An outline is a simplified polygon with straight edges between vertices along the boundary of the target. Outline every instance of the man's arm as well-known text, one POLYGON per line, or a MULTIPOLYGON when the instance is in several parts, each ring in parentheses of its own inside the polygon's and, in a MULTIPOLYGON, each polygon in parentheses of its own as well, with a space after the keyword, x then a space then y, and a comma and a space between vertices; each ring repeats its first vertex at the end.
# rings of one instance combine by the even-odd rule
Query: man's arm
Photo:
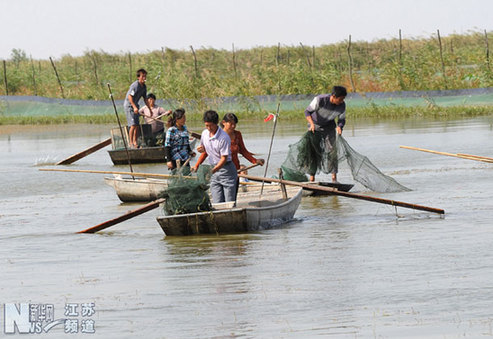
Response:
POLYGON ((223 155, 220 160, 212 170, 212 173, 214 173, 221 169, 226 163, 227 161, 227 155, 223 155))

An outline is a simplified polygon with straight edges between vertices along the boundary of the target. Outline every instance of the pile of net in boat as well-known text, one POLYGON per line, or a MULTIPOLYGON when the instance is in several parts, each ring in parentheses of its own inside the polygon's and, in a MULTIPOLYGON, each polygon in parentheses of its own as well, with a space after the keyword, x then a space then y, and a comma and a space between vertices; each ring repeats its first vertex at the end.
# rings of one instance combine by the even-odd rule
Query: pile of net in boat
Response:
MULTIPOLYGON (((168 215, 174 215, 210 211, 212 208, 208 193, 209 183, 212 171, 212 166, 203 164, 198 169, 197 176, 190 176, 190 171, 176 171, 174 176, 168 180, 168 188, 166 194, 166 200, 164 204, 164 212, 168 215)), ((183 169, 190 169, 186 165, 183 169)))
POLYGON ((367 188, 376 192, 394 192, 407 191, 411 190, 400 184, 394 179, 384 174, 365 156, 360 154, 350 147, 346 140, 341 135, 337 135, 336 142, 334 147, 318 131, 313 132, 307 131, 298 142, 289 146, 288 154, 281 167, 283 172, 284 179, 301 182, 307 181, 306 173, 321 173, 330 174, 333 170, 338 168, 339 163, 346 160, 352 174, 354 180, 360 183, 367 188))

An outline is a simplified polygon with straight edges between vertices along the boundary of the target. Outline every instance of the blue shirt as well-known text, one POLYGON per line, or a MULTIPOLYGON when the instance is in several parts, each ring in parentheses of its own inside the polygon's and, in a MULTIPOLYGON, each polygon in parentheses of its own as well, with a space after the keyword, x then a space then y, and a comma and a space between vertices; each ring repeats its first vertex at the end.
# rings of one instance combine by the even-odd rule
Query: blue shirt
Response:
POLYGON ((131 108, 132 106, 128 100, 128 96, 131 95, 133 98, 134 103, 139 109, 139 105, 138 103, 141 98, 146 98, 147 94, 146 84, 141 85, 139 81, 137 80, 131 84, 127 93, 125 97, 124 106, 125 107, 127 107, 131 108))
POLYGON ((166 147, 170 147, 170 153, 171 159, 167 160, 175 160, 186 161, 190 157, 189 152, 190 148, 189 143, 189 136, 188 131, 186 126, 183 126, 183 130, 178 129, 176 126, 172 126, 167 130, 166 135, 164 146, 166 147))

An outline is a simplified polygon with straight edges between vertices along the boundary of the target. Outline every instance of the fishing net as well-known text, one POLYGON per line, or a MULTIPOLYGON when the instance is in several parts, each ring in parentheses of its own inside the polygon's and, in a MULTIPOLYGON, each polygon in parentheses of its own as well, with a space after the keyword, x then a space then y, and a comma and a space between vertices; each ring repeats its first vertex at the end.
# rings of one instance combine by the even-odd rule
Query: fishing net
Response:
POLYGON ((407 191, 411 190, 400 184, 394 179, 384 174, 365 156, 360 154, 350 147, 348 143, 342 136, 338 135, 335 142, 335 148, 329 143, 328 137, 324 137, 322 133, 318 131, 313 132, 307 131, 298 142, 289 146, 288 154, 281 167, 285 179, 300 182, 307 181, 306 173, 314 175, 321 172, 327 174, 337 171, 338 164, 346 159, 354 180, 360 183, 367 188, 376 192, 394 192, 407 191))
POLYGON ((166 200, 164 206, 164 211, 166 215, 174 215, 210 211, 212 208, 208 193, 209 183, 212 172, 212 166, 208 165, 201 165, 197 172, 197 176, 190 176, 189 167, 185 166, 182 172, 177 171, 175 176, 168 180, 168 188, 166 194, 166 200))

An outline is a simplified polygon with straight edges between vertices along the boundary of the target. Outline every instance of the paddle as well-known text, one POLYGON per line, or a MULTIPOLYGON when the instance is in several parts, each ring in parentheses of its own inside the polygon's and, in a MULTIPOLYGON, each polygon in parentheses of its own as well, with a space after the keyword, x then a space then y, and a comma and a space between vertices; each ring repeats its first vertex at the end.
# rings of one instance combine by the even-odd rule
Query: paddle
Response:
POLYGON ((408 208, 430 212, 441 214, 445 213, 443 209, 439 209, 430 207, 402 202, 398 201, 379 198, 352 193, 340 191, 330 187, 314 187, 314 185, 306 184, 298 182, 271 178, 252 176, 250 175, 238 174, 239 177, 243 177, 253 181, 266 182, 275 182, 287 185, 296 186, 311 190, 328 192, 332 194, 352 198, 363 200, 371 201, 379 203, 408 208))
POLYGON ((471 160, 480 161, 489 163, 493 163, 493 158, 463 154, 456 154, 444 152, 435 151, 421 148, 406 146, 399 146, 400 148, 414 150, 425 152, 442 155, 449 156, 466 159, 471 160))
POLYGON ((166 199, 160 198, 137 209, 130 211, 123 215, 118 217, 89 228, 82 231, 76 233, 94 233, 114 225, 139 215, 156 208, 166 199))
POLYGON ((88 155, 93 153, 102 148, 111 144, 111 138, 108 138, 99 143, 92 146, 82 151, 71 156, 56 163, 55 165, 65 165, 70 164, 88 155))

